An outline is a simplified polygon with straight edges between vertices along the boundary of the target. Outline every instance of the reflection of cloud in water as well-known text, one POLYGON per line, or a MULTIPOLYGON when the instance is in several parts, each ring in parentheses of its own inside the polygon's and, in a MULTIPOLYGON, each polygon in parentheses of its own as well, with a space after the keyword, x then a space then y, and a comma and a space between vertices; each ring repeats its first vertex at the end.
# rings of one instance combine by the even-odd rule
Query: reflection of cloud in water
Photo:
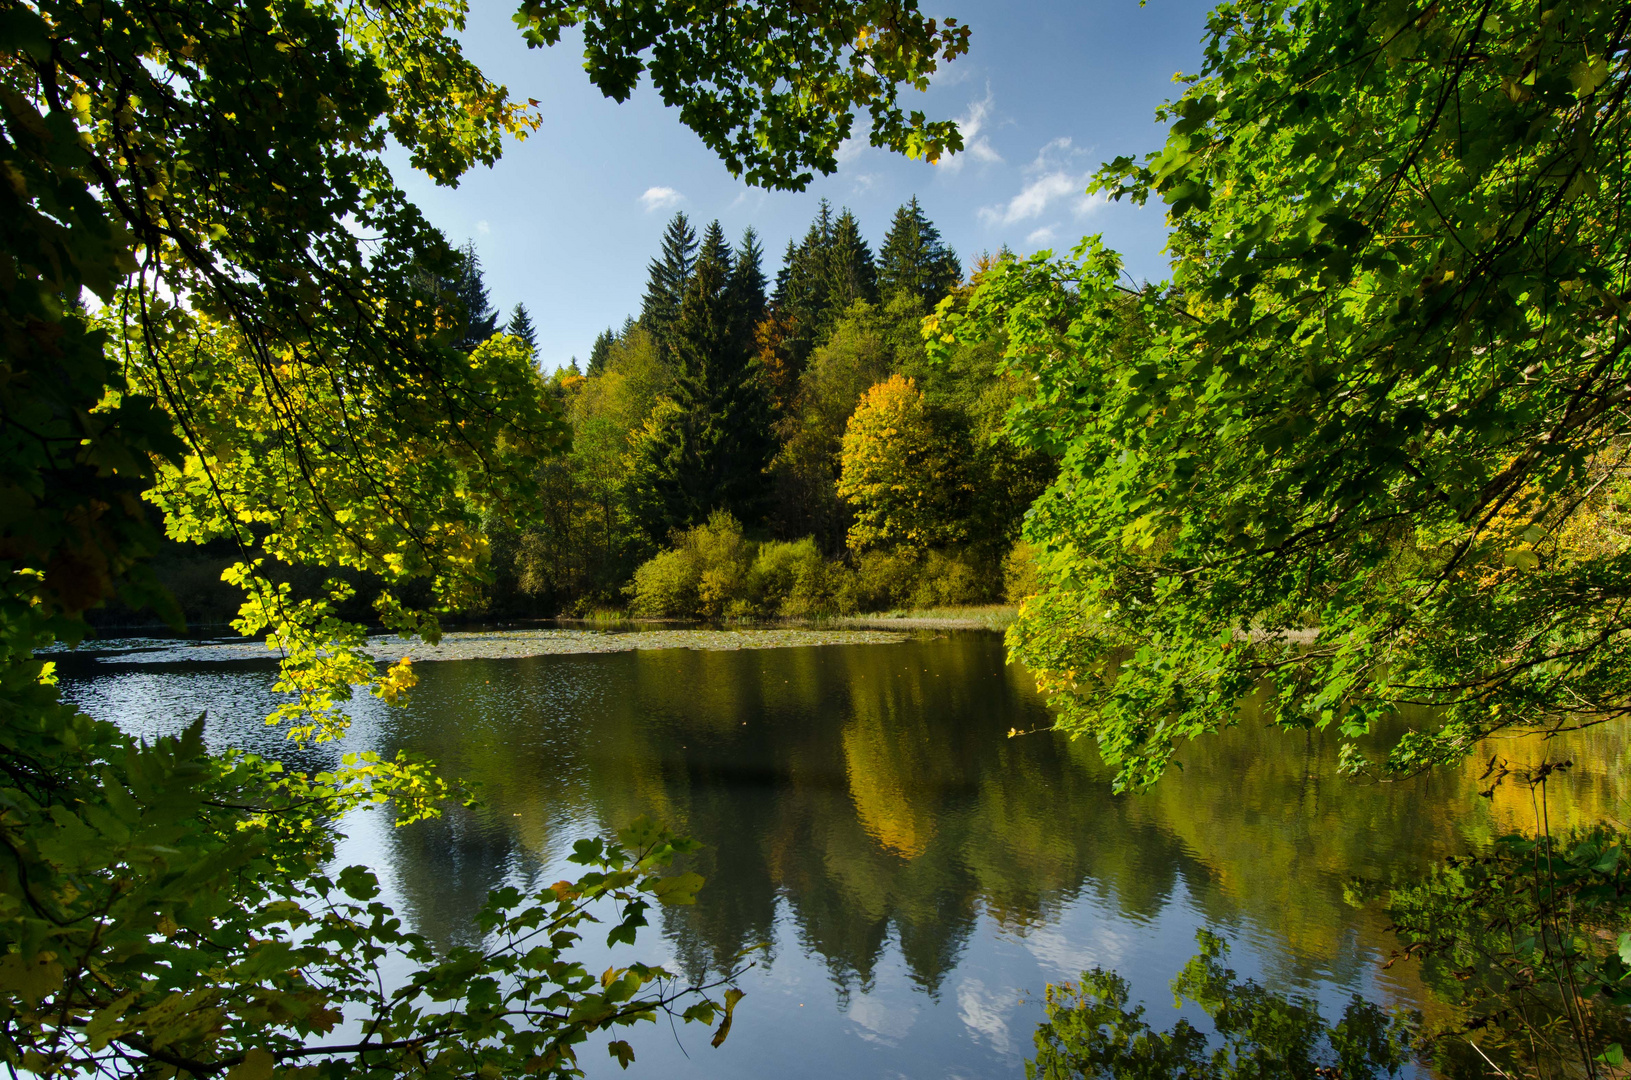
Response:
POLYGON ((847 1017, 867 1030, 858 1033, 860 1037, 869 1041, 883 1041, 892 1043, 905 1035, 915 1023, 919 1010, 916 1004, 908 1008, 891 1006, 873 995, 861 995, 850 1000, 847 1017))
POLYGON ((1147 932, 1135 935, 1129 929, 1110 922, 1101 922, 1088 928, 1063 930, 1057 927, 1038 928, 1022 938, 1022 945, 1044 968, 1065 979, 1075 979, 1084 971, 1096 966, 1113 970, 1123 965, 1138 949, 1147 932))
POLYGON ((970 977, 959 983, 957 997, 961 1021, 977 1039, 984 1039, 998 1054, 1009 1055, 1012 1051, 1007 1017, 1020 1003, 1019 992, 1011 988, 989 992, 981 979, 970 977))

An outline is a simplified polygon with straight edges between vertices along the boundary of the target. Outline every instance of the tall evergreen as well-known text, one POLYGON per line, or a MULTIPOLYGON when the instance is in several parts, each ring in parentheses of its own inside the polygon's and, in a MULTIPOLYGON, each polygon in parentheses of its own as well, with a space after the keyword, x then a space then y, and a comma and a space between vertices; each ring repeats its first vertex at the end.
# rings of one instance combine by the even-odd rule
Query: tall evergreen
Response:
POLYGON ((930 309, 961 281, 961 265, 954 251, 943 244, 939 232, 924 214, 915 195, 908 203, 898 208, 879 253, 878 284, 880 294, 886 299, 903 294, 921 299, 925 311, 930 309))
POLYGON ((728 281, 732 269, 733 253, 726 239, 720 222, 716 219, 705 226, 701 246, 696 259, 697 265, 706 260, 714 261, 722 267, 728 281))
POLYGON ((857 220, 849 209, 845 208, 833 224, 825 258, 826 304, 819 325, 826 331, 850 305, 859 300, 877 301, 877 271, 871 250, 862 237, 857 220))
POLYGON ((697 260, 698 239, 684 212, 677 212, 665 230, 659 255, 649 265, 648 284, 639 320, 657 340, 660 346, 666 348, 669 328, 678 316, 680 306, 697 260))
POLYGON ((767 283, 762 264, 763 250, 755 230, 748 226, 736 250, 728 285, 732 303, 749 336, 763 316, 767 305, 766 288, 767 283))
POLYGON ((779 309, 787 306, 789 298, 789 289, 795 263, 798 257, 798 247, 793 240, 789 239, 782 263, 776 274, 771 300, 772 305, 779 309))
POLYGON ((765 469, 774 451, 768 402, 758 370, 740 334, 730 294, 729 264, 717 245, 705 244, 669 334, 675 380, 670 396, 674 406, 661 429, 653 433, 645 449, 648 494, 647 529, 659 540, 670 530, 699 522, 715 509, 726 508, 745 522, 760 516, 765 492, 765 469))
POLYGON ((802 242, 795 248, 790 248, 788 260, 778 278, 777 310, 787 327, 783 346, 795 373, 803 367, 811 351, 822 343, 822 330, 828 319, 830 276, 828 272, 834 227, 830 204, 823 198, 817 216, 802 242))
POLYGON ((457 330, 454 343, 457 348, 468 351, 488 340, 497 332, 499 313, 491 304, 489 292, 484 281, 479 258, 473 241, 467 241, 459 250, 457 277, 447 284, 457 330))
POLYGON ((517 303, 512 310, 511 316, 505 328, 505 333, 521 340, 525 343, 532 358, 536 361, 537 353, 537 339, 534 325, 523 303, 517 303))
POLYGON ((609 326, 604 332, 597 336, 591 349, 587 366, 587 375, 594 376, 603 373, 613 345, 616 339, 612 330, 609 326))

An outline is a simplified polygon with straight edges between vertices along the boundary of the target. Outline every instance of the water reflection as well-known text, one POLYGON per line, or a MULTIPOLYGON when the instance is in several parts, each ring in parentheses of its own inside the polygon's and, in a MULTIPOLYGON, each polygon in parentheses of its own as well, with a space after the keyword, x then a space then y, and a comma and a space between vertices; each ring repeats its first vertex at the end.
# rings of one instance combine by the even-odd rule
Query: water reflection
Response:
MULTIPOLYGON (((406 710, 365 709, 349 747, 423 752, 482 787, 484 808, 398 829, 376 828, 358 850, 386 871, 417 930, 442 943, 463 940, 488 888, 519 879, 555 880, 572 841, 648 813, 708 844, 693 862, 709 883, 696 907, 664 910, 660 930, 672 960, 695 978, 726 967, 746 947, 765 949, 749 987, 752 1006, 725 1051, 680 1055, 665 1030, 636 1047, 667 1074, 1012 1075, 1028 1047, 1042 985, 1098 963, 1130 973, 1136 991, 1158 1002, 1202 922, 1236 938, 1241 970, 1339 1002, 1355 990, 1382 1001, 1428 1004, 1407 966, 1379 975, 1375 957, 1392 947, 1379 914, 1343 902, 1348 879, 1402 872, 1533 820, 1527 793, 1513 788, 1476 798, 1481 760, 1463 770, 1390 785, 1355 785, 1336 778, 1334 738, 1268 732, 1248 709, 1237 730, 1181 754, 1184 763, 1147 796, 1114 797, 1092 747, 1047 733, 1008 738, 1008 730, 1046 727, 1048 717, 1023 671, 1005 666, 1000 637, 966 633, 891 645, 718 652, 679 650, 426 664, 406 710)), ((170 666, 70 679, 70 690, 97 711, 148 733, 206 697, 230 704, 212 717, 211 740, 267 746, 265 670, 170 666)), ((1550 793, 1553 828, 1624 813, 1626 739, 1604 729, 1549 748, 1529 742, 1499 748, 1515 760, 1571 756, 1580 766, 1550 793)))

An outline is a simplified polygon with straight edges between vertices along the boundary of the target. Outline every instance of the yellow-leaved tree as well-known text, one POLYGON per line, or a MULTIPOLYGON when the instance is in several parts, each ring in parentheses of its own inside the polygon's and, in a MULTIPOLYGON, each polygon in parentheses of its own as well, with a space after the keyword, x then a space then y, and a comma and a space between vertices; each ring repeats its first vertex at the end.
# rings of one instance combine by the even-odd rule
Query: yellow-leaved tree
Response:
POLYGON ((897 374, 869 389, 850 419, 842 442, 842 467, 837 493, 855 508, 855 520, 847 535, 852 549, 902 546, 919 549, 957 543, 965 538, 967 516, 963 508, 972 489, 957 453, 957 439, 926 401, 914 380, 897 374))

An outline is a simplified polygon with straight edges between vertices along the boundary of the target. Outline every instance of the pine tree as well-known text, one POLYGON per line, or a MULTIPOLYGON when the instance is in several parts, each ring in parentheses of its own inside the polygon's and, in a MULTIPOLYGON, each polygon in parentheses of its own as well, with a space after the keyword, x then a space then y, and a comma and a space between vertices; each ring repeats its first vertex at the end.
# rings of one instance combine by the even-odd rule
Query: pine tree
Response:
POLYGON ((649 264, 648 285, 639 320, 665 350, 669 328, 676 319, 697 259, 698 242, 696 234, 683 212, 677 212, 665 230, 659 256, 649 264))
POLYGON ((727 509, 746 522, 759 517, 765 492, 765 469, 774 451, 767 397, 757 368, 735 322, 729 290, 729 267, 718 246, 704 244, 669 336, 675 380, 662 428, 651 432, 644 448, 647 531, 660 541, 670 530, 703 521, 712 510, 727 509))
POLYGON ((508 335, 519 339, 525 343, 531 356, 535 361, 537 356, 537 341, 535 327, 523 303, 517 303, 512 310, 511 316, 505 330, 508 335))
POLYGON ((459 266, 456 277, 442 288, 451 303, 451 316, 457 329, 454 341, 455 347, 468 352, 491 338, 497 331, 499 313, 491 304, 489 292, 483 278, 479 257, 472 241, 467 241, 458 251, 459 266))
POLYGON ((877 301, 877 271, 871 250, 862 237, 855 216, 846 207, 833 225, 825 261, 826 305, 818 324, 824 332, 828 331, 846 309, 858 300, 877 301))
POLYGON ((961 265, 954 251, 943 244, 939 232, 923 213, 917 197, 913 196, 909 203, 898 208, 879 254, 878 281, 879 292, 886 299, 902 294, 919 298, 926 312, 961 281, 961 265))
POLYGON ((587 366, 587 375, 596 376, 603 373, 613 345, 616 340, 613 330, 609 327, 596 338, 591 349, 587 366))

